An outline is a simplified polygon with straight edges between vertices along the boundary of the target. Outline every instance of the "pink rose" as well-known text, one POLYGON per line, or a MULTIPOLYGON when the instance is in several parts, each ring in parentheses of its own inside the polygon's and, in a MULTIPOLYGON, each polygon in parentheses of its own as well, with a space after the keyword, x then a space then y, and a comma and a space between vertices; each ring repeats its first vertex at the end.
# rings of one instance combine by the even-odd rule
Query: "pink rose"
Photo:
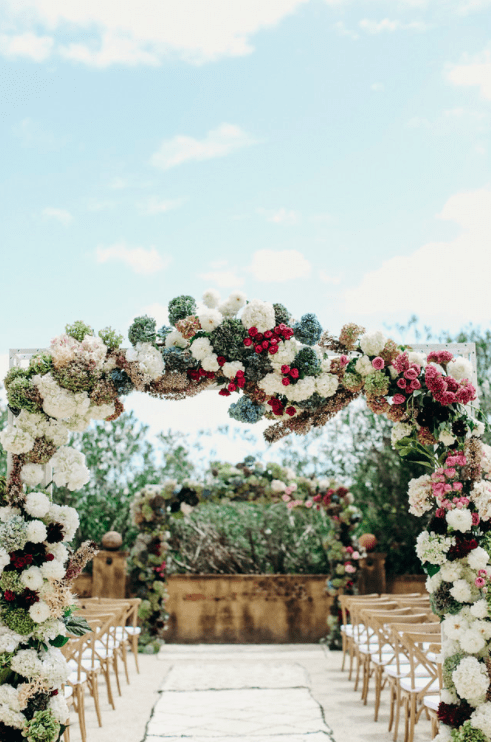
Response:
POLYGON ((307 500, 306 502, 305 500, 305 507, 310 508, 313 506, 313 502, 311 500, 307 500))
POLYGON ((288 502, 287 504, 287 508, 289 509, 293 509, 294 505, 294 503, 292 502, 288 502))
POLYGON ((416 379, 418 375, 417 371, 413 368, 412 367, 410 368, 404 372, 404 377, 409 380, 411 381, 416 379))
POLYGON ((414 391, 421 388, 421 384, 419 380, 417 379, 413 379, 408 387, 410 391, 414 391))
POLYGON ((283 494, 281 499, 285 502, 289 502, 291 498, 290 498, 288 494, 284 493, 286 494, 283 494))
POLYGON ((435 513, 436 517, 441 518, 443 518, 445 515, 445 509, 440 507, 440 508, 437 509, 435 513))
POLYGON ((352 574, 356 572, 356 567, 349 563, 346 563, 345 566, 345 572, 349 574, 352 574))
POLYGON ((397 386, 402 389, 406 389, 407 383, 407 381, 403 378, 399 378, 396 383, 397 383, 397 386))
POLYGON ((485 586, 486 582, 484 578, 482 577, 478 577, 475 579, 475 583, 476 587, 481 588, 485 586))
POLYGON ((372 360, 372 366, 377 370, 381 370, 384 368, 385 364, 384 360, 383 360, 380 356, 376 357, 372 360))
POLYGON ((350 546, 346 547, 346 549, 347 553, 352 554, 353 554, 354 550, 352 546, 350 546))
POLYGON ((350 362, 348 356, 344 355, 344 354, 340 356, 339 361, 341 367, 347 366, 346 365, 350 362))
POLYGON ((395 394, 392 400, 393 404, 398 405, 403 404, 406 400, 406 398, 401 394, 395 394))
POLYGON ((455 468, 447 468, 444 472, 447 478, 451 478, 455 477, 457 473, 455 468))
POLYGON ((472 515, 472 525, 476 526, 477 525, 478 525, 480 521, 480 517, 478 513, 473 512, 472 515))
POLYGON ((462 482, 457 481, 453 483, 453 489, 456 491, 461 491, 463 487, 463 486, 462 482))

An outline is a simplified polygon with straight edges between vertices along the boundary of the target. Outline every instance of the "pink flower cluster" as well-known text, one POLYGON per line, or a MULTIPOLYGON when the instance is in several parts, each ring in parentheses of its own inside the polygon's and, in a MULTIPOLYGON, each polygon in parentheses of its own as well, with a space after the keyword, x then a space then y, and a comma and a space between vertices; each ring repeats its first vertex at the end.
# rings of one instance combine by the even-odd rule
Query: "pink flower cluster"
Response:
MULTIPOLYGON (((409 363, 407 351, 397 356, 392 365, 402 376, 398 379, 396 383, 399 388, 404 394, 408 395, 421 388, 421 383, 418 378, 421 372, 421 366, 416 363, 409 363)), ((405 397, 401 393, 394 396, 394 404, 401 404, 405 401, 405 397)))
POLYGON ((443 351, 431 351, 428 355, 426 360, 430 363, 437 363, 441 365, 445 365, 453 359, 453 354, 449 351, 441 350, 443 351))
MULTIPOLYGON (((444 517, 447 510, 468 508, 471 499, 461 494, 463 487, 462 482, 458 480, 457 466, 465 466, 466 462, 466 458, 462 451, 457 453, 448 455, 444 467, 441 467, 431 474, 432 484, 432 492, 439 506, 435 513, 437 517, 444 517), (455 492, 452 498, 450 493, 455 492)), ((479 524, 479 515, 476 513, 472 513, 473 526, 479 524)))
MULTIPOLYGON (((425 372, 425 382, 434 399, 441 404, 445 406, 455 403, 459 403, 465 405, 476 398, 476 391, 473 385, 466 379, 459 382, 449 376, 445 376, 432 365, 428 365, 425 372)), ((439 353, 448 353, 446 350, 439 353)))

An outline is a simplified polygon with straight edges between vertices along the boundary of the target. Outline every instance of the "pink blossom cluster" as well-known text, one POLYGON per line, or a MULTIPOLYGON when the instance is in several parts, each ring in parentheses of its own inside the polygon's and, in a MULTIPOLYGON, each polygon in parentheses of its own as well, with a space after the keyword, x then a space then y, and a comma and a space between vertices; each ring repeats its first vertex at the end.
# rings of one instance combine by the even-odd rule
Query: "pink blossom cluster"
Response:
POLYGON ((394 396, 394 402, 397 404, 402 404, 405 400, 404 394, 408 395, 421 388, 421 383, 418 378, 421 372, 421 367, 418 363, 409 363, 407 351, 397 356, 392 365, 402 376, 395 382, 403 394, 398 394, 394 396), (397 402, 395 399, 397 397, 397 402))
MULTIPOLYGON (((431 475, 432 483, 432 492, 439 506, 435 513, 437 517, 444 517, 447 510, 468 508, 470 501, 469 497, 461 494, 463 489, 463 483, 458 480, 458 470, 454 467, 461 466, 465 466, 467 462, 465 455, 461 452, 448 455, 444 467, 440 467, 431 475), (450 493, 455 493, 452 497, 450 493)), ((478 525, 480 519, 478 513, 472 513, 472 525, 478 525)))
POLYGON ((431 351, 428 355, 426 360, 430 363, 437 363, 441 365, 445 365, 449 362, 453 360, 453 354, 449 351, 441 350, 443 351, 431 351))
MULTIPOLYGON (((465 405, 476 398, 476 391, 473 385, 466 379, 459 382, 449 376, 445 376, 432 365, 428 365, 425 372, 425 382, 434 399, 441 404, 445 406, 458 402, 459 403, 465 405)), ((448 353, 446 350, 440 353, 448 353)))
MULTIPOLYGON (((356 560, 360 559, 360 553, 351 546, 347 546, 345 550, 349 556, 349 559, 356 560)), ((345 573, 350 574, 355 574, 357 567, 350 562, 352 561, 346 561, 344 565, 345 569, 345 573)))

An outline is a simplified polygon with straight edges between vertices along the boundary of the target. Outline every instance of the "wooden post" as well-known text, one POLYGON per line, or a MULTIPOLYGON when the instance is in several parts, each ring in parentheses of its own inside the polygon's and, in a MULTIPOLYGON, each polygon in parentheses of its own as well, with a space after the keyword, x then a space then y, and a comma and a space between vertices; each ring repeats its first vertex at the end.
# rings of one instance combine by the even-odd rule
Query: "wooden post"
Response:
POLYGON ((99 597, 120 599, 125 598, 126 576, 126 565, 128 552, 116 551, 110 551, 100 550, 93 559, 93 566, 92 597, 99 597))
POLYGON ((366 558, 360 560, 361 571, 358 583, 358 590, 360 594, 369 594, 374 592, 381 593, 386 593, 386 587, 385 562, 386 553, 379 553, 373 552, 368 554, 366 558))

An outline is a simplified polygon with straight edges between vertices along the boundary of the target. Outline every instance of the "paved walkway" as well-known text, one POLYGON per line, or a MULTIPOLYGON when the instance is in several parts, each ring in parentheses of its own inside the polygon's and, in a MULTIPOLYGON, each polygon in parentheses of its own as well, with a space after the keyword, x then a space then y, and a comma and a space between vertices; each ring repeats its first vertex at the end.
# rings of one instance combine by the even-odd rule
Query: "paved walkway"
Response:
MULTIPOLYGON (((346 673, 341 671, 341 652, 328 652, 319 645, 298 645, 165 645, 158 656, 140 655, 141 675, 136 673, 130 656, 130 687, 122 680, 122 697, 116 697, 116 712, 108 705, 103 682, 100 682, 103 727, 99 729, 91 698, 86 698, 87 742, 212 742, 332 742, 392 742, 392 735, 387 733, 388 709, 387 696, 383 694, 379 722, 373 723, 373 688, 367 706, 363 706, 346 673)), ((423 718, 416 727, 415 742, 431 742, 430 723, 423 718)), ((81 742, 76 716, 72 714, 71 742, 81 742)), ((403 729, 399 733, 399 742, 403 740, 403 729)))

